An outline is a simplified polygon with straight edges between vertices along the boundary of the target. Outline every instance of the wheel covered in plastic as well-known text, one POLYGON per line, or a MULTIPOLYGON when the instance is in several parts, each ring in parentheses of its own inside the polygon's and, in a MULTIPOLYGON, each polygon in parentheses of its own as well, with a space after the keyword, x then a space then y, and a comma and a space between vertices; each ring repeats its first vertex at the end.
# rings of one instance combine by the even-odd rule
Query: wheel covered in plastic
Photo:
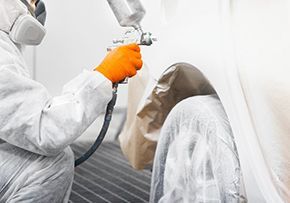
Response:
POLYGON ((151 197, 150 202, 240 202, 244 199, 241 193, 242 184, 241 181, 241 173, 238 155, 230 126, 226 114, 220 101, 216 95, 198 96, 189 98, 184 100, 175 106, 168 116, 161 131, 161 135, 158 144, 153 167, 153 174, 151 186, 151 197))

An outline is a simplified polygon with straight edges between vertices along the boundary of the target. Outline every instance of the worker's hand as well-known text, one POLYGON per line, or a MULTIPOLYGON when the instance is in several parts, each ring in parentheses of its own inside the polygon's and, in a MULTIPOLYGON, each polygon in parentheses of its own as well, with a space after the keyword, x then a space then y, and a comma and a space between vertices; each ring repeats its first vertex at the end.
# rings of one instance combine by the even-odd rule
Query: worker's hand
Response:
POLYGON ((130 45, 121 46, 113 50, 107 55, 103 61, 95 70, 98 71, 114 83, 119 82, 123 80, 127 77, 131 77, 137 74, 137 70, 141 70, 143 63, 141 58, 140 47, 136 44, 128 44, 130 45))

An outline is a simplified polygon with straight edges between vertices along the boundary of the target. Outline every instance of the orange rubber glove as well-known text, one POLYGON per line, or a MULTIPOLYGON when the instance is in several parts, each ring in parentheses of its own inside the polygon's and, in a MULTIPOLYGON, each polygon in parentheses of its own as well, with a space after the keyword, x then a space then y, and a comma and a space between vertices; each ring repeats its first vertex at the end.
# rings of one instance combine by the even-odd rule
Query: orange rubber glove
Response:
POLYGON ((119 82, 123 80, 128 77, 131 77, 137 74, 137 70, 141 70, 143 63, 141 58, 140 47, 136 44, 130 44, 128 45, 121 46, 117 48, 116 48, 109 53, 108 54, 103 61, 95 70, 98 71, 114 83, 119 82))

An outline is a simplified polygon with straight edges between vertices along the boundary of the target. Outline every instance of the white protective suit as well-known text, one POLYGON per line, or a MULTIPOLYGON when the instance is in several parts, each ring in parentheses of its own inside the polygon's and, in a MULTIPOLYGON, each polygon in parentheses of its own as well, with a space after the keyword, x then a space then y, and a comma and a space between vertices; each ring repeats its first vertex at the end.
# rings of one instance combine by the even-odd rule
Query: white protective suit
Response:
POLYGON ((68 200, 73 178, 74 156, 69 146, 74 140, 80 136, 105 108, 111 97, 111 82, 98 72, 85 71, 70 82, 64 86, 62 95, 57 97, 51 97, 44 86, 30 78, 27 67, 20 51, 17 47, 10 39, 8 33, 13 23, 18 16, 24 12, 27 12, 25 6, 15 0, 0 0, 0 202, 50 202, 64 202, 68 200))

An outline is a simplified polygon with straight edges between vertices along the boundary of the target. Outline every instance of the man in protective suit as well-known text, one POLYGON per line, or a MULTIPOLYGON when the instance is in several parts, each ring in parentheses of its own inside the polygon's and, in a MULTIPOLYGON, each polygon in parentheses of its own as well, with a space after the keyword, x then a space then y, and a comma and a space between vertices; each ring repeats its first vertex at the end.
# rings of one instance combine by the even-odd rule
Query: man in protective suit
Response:
POLYGON ((27 66, 22 56, 21 49, 23 45, 36 45, 40 44, 45 34, 44 24, 46 16, 45 6, 40 0, 0 0, 0 202, 39 202, 44 203, 67 202, 70 194, 74 170, 74 157, 69 145, 83 133, 89 126, 105 109, 112 96, 112 83, 120 81, 127 77, 134 76, 142 66, 140 48, 135 44, 120 47, 110 52, 100 65, 92 71, 85 71, 64 86, 62 95, 55 97, 51 97, 46 88, 41 84, 31 79, 29 75, 27 66))

